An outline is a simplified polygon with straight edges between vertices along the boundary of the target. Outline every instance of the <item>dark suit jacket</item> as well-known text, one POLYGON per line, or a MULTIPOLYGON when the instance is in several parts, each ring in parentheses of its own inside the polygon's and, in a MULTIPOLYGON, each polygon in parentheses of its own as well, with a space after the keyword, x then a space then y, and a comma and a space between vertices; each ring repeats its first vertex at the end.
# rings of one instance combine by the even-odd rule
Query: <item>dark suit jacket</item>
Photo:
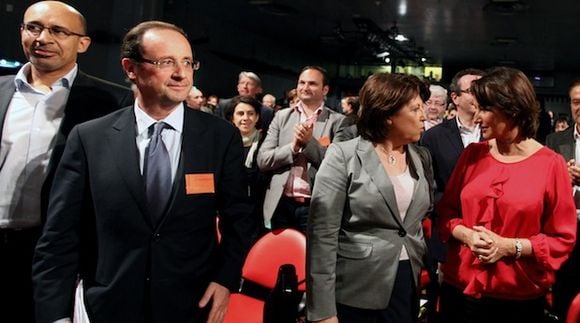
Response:
MULTIPOLYGON (((435 194, 435 202, 439 201, 443 194, 447 184, 458 160, 464 148, 459 131, 456 118, 444 121, 426 131, 422 136, 420 140, 420 144, 428 149, 432 158, 433 172, 436 185, 435 194)), ((437 267, 437 261, 445 261, 447 250, 446 246, 440 240, 437 228, 437 216, 434 212, 430 214, 433 222, 432 228, 431 237, 426 240, 429 247, 429 252, 428 263, 425 265, 434 273, 437 267)), ((431 279, 436 279, 433 275, 431 279)))
MULTIPOLYGON (((47 169, 47 175, 43 185, 41 197, 43 223, 46 217, 46 210, 48 202, 48 196, 56 168, 61 158, 67 137, 71 130, 76 124, 103 116, 122 107, 132 104, 133 100, 133 96, 130 90, 115 84, 86 74, 79 70, 77 75, 71 87, 70 93, 64 111, 64 116, 56 136, 56 141, 47 169)), ((14 82, 14 75, 0 77, 0 132, 1 134, 8 107, 16 90, 14 82)))
POLYGON ((426 131, 421 138, 420 145, 426 147, 431 154, 433 163, 436 186, 435 200, 438 201, 443 193, 460 155, 464 148, 457 124, 456 118, 444 121, 440 124, 426 131))
MULTIPOLYGON (((568 161, 575 158, 575 147, 574 130, 575 124, 574 124, 565 130, 561 132, 553 133, 547 136, 546 141, 546 146, 556 152, 562 155, 566 161, 568 161)), ((580 161, 576 161, 578 164, 580 161)))
POLYGON ((50 322, 70 315, 77 272, 84 281, 85 303, 91 322, 198 322, 200 314, 197 305, 210 280, 234 290, 239 286, 242 265, 255 225, 246 191, 242 144, 239 131, 230 124, 204 112, 184 108, 184 123, 181 158, 174 183, 171 201, 167 212, 157 225, 153 224, 148 210, 143 180, 139 170, 139 156, 135 141, 136 132, 135 115, 131 106, 101 118, 79 125, 71 131, 62 160, 56 174, 58 180, 52 188, 47 222, 36 251, 33 267, 33 278, 38 322, 50 322), (195 193, 190 192, 200 187, 199 174, 212 174, 214 183, 195 193), (219 211, 222 240, 218 245, 216 230, 216 215, 219 211), (186 176, 189 183, 186 190, 186 176))

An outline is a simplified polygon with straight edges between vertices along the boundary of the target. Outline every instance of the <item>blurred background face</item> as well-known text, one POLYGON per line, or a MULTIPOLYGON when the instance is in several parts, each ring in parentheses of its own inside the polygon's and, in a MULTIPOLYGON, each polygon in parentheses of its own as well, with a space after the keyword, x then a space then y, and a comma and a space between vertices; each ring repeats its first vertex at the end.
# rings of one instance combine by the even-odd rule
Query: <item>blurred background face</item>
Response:
MULTIPOLYGON (((27 58, 37 70, 45 72, 59 72, 66 73, 71 70, 76 62, 78 53, 82 53, 86 51, 90 44, 90 38, 82 36, 73 35, 62 37, 58 37, 54 35, 47 29, 42 30, 38 36, 31 35, 25 28, 21 28, 21 42, 24 53, 27 58)), ((33 24, 43 27, 58 27, 65 30, 79 34, 85 34, 79 15, 63 4, 55 2, 42 2, 31 6, 25 13, 23 19, 23 23, 28 24, 33 24)))
POLYGON ((341 106, 343 114, 348 115, 352 113, 352 106, 348 103, 346 98, 343 98, 341 101, 341 106))
POLYGON ((410 101, 394 115, 388 118, 390 119, 389 138, 394 139, 401 140, 403 144, 405 144, 418 141, 424 129, 423 121, 426 120, 423 107, 423 102, 420 96, 418 95, 410 101))
POLYGON ((232 118, 232 122, 240 131, 241 135, 248 135, 255 131, 255 127, 257 122, 259 118, 255 110, 251 105, 244 103, 240 103, 234 108, 234 112, 232 118))
POLYGON ((570 94, 571 106, 571 111, 572 117, 575 122, 575 123, 580 125, 580 86, 574 86, 570 91, 569 96, 570 94))
POLYGON ((190 108, 197 109, 201 109, 202 106, 204 101, 203 93, 197 89, 193 88, 192 89, 189 93, 185 101, 190 108))
POLYGON ((565 121, 559 121, 557 122, 556 123, 554 129, 555 132, 558 132, 566 130, 569 126, 567 122, 565 121))
POLYGON ((276 100, 274 96, 268 94, 263 97, 262 102, 263 105, 272 108, 274 108, 276 104, 276 100))
POLYGON ((440 119, 443 115, 445 111, 446 105, 446 100, 440 96, 432 95, 425 103, 425 111, 427 120, 436 120, 440 119))
POLYGON ((213 106, 217 106, 218 104, 218 98, 215 96, 210 96, 208 99, 207 103, 213 106))
POLYGON ((330 87, 323 85, 323 74, 317 70, 312 69, 308 69, 300 74, 297 87, 297 91, 299 100, 307 105, 314 104, 318 104, 323 102, 325 97, 330 87))
POLYGON ((449 110, 447 116, 446 116, 448 120, 451 119, 453 119, 457 114, 457 110, 453 109, 454 110, 449 110))
POLYGON ((261 92, 261 89, 254 80, 247 77, 242 77, 239 81, 237 86, 237 90, 240 96, 248 96, 253 97, 255 98, 257 94, 261 92))
POLYGON ((457 109, 467 113, 475 113, 477 110, 475 97, 471 93, 470 89, 472 81, 476 80, 481 78, 481 76, 475 75, 465 75, 458 80, 458 84, 461 92, 457 95, 453 97, 453 101, 457 108, 457 109))

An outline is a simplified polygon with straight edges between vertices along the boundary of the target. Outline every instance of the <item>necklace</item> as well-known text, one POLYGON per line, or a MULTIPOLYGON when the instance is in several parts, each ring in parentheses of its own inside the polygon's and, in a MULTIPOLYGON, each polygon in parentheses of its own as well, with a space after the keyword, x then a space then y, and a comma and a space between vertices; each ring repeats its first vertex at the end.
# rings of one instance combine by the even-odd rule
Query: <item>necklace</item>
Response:
POLYGON ((396 165, 397 161, 397 159, 395 155, 394 155, 392 151, 391 152, 387 152, 385 148, 381 145, 378 145, 379 147, 387 157, 387 163, 393 166, 396 165))

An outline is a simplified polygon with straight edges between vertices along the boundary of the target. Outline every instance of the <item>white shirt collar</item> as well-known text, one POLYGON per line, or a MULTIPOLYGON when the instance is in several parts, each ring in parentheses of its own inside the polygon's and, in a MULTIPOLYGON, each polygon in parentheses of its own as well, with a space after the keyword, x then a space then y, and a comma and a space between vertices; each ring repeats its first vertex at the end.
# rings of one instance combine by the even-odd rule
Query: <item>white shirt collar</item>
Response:
MULTIPOLYGON (((137 129, 137 135, 147 135, 147 132, 150 126, 158 121, 148 115, 145 111, 140 108, 137 99, 134 104, 134 112, 136 117, 137 129)), ((163 121, 172 127, 176 132, 181 133, 182 132, 184 119, 184 107, 183 103, 179 103, 173 111, 165 118, 159 121, 163 121)))
MULTIPOLYGON (((28 61, 17 73, 14 80, 16 88, 20 91, 27 89, 36 91, 28 82, 28 76, 31 72, 31 68, 32 64, 28 61)), ((78 64, 75 63, 74 67, 66 74, 60 79, 51 85, 51 88, 60 87, 58 86, 70 89, 78 73, 78 64)))

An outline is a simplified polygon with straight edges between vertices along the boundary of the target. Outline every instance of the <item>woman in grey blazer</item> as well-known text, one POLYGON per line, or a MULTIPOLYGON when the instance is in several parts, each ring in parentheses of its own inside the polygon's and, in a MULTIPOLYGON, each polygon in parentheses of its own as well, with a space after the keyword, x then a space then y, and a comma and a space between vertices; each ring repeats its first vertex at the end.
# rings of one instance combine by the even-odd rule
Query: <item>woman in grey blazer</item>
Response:
POLYGON ((418 308, 417 283, 426 250, 421 221, 432 207, 432 192, 430 182, 432 175, 430 154, 414 144, 422 134, 424 121, 423 102, 429 95, 428 87, 415 76, 390 74, 375 74, 367 80, 360 92, 361 107, 357 138, 330 146, 317 174, 311 202, 311 212, 308 225, 307 264, 307 314, 309 320, 317 322, 416 322, 418 308))

